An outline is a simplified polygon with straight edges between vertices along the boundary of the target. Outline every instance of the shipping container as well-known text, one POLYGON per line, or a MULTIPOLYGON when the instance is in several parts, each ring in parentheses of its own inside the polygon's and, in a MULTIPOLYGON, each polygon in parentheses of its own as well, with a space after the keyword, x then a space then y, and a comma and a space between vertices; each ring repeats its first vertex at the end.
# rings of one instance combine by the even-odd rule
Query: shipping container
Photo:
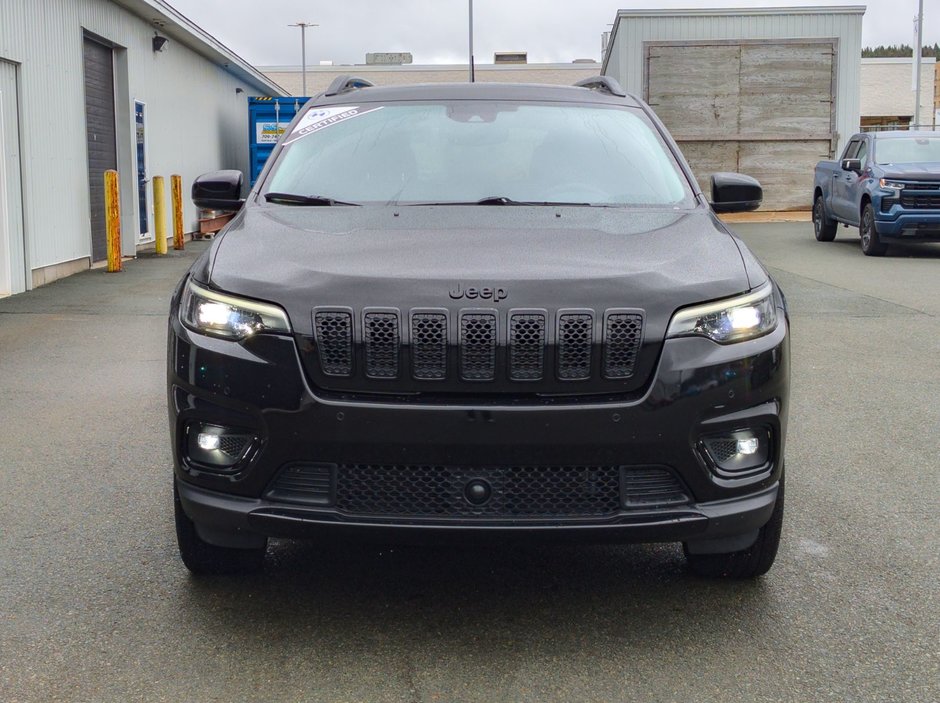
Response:
POLYGON ((253 186, 278 140, 295 116, 309 99, 304 97, 259 97, 248 99, 249 117, 250 184, 253 186))

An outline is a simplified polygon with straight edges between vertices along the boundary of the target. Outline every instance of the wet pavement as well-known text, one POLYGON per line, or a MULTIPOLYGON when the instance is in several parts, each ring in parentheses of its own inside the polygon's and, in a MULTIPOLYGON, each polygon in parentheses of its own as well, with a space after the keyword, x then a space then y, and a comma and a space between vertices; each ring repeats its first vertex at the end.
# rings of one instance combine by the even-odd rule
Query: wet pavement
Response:
POLYGON ((0 701, 748 701, 935 701, 940 699, 940 308, 940 246, 901 249, 885 260, 862 257, 854 231, 841 229, 836 243, 816 243, 809 223, 735 226, 783 285, 791 307, 794 383, 787 462, 787 514, 782 548, 772 572, 755 582, 729 583, 698 578, 686 572, 679 547, 673 545, 486 549, 396 548, 351 544, 275 541, 264 574, 194 580, 178 560, 172 522, 170 457, 165 406, 165 315, 172 287, 205 243, 188 244, 185 254, 131 261, 120 275, 94 270, 0 302, 0 701))

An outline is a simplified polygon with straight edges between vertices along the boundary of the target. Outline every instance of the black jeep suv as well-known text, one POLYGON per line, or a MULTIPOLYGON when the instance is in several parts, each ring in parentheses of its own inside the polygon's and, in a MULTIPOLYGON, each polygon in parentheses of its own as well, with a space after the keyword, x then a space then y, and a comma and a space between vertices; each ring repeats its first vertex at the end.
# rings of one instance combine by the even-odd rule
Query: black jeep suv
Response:
POLYGON ((737 174, 713 175, 711 203, 703 195, 675 143, 648 106, 605 77, 571 87, 463 84, 379 88, 346 76, 307 104, 283 135, 247 200, 242 201, 240 172, 207 173, 192 186, 198 206, 241 210, 178 284, 169 317, 168 406, 174 459, 176 524, 182 561, 195 573, 260 568, 269 537, 333 536, 357 533, 389 540, 476 537, 682 542, 691 568, 703 574, 751 578, 769 570, 778 548, 784 505, 784 453, 789 384, 788 319, 783 296, 762 265, 713 213, 757 208, 762 195, 758 182, 737 174))

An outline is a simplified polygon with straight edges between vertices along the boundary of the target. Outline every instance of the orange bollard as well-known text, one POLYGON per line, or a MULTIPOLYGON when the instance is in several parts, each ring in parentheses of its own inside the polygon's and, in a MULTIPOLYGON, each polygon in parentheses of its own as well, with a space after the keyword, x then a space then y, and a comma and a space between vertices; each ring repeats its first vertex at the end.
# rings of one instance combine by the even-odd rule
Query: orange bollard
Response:
POLYGON ((122 272, 121 243, 120 203, 119 180, 117 170, 108 170, 104 172, 105 193, 106 234, 107 242, 107 272, 122 272))
POLYGON ((155 250, 158 255, 165 255, 167 251, 166 226, 165 199, 165 185, 163 176, 155 176, 152 181, 153 187, 154 217, 155 239, 155 250))
POLYGON ((184 250, 183 225, 182 181, 180 175, 171 175, 171 182, 174 235, 174 250, 184 250))

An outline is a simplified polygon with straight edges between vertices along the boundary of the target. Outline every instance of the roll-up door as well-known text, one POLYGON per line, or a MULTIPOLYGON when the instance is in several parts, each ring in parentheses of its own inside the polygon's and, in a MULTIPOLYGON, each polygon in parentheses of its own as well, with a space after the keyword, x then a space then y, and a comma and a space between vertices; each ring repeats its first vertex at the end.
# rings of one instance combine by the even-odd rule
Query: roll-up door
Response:
POLYGON ((17 68, 15 64, 0 60, 0 296, 26 291, 26 273, 21 182, 21 153, 18 120, 17 68))
POLYGON ((738 171, 759 179, 765 189, 763 209, 788 210, 810 208, 815 162, 830 158, 835 144, 835 114, 834 95, 835 43, 829 39, 750 42, 647 43, 646 48, 646 72, 645 97, 675 137, 707 195, 710 174, 717 171, 738 171))
POLYGON ((86 37, 83 46, 88 166, 90 197, 90 209, 92 261, 101 261, 107 257, 106 227, 103 178, 105 170, 117 168, 113 55, 112 49, 86 37))

